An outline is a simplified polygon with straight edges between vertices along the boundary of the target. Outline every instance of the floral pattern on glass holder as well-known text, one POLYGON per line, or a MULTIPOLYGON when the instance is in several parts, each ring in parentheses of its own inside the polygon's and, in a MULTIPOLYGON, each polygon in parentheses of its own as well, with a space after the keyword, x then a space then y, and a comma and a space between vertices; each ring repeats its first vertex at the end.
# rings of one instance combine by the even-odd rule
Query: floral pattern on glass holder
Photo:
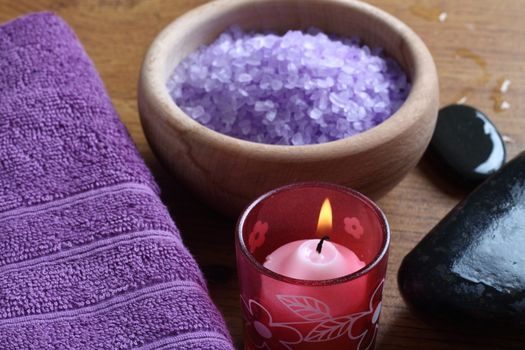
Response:
POLYGON ((386 219, 377 206, 366 197, 352 190, 334 185, 315 183, 307 183, 287 186, 269 193, 256 200, 242 215, 237 228, 236 249, 241 292, 240 296, 244 322, 246 350, 262 349, 315 350, 341 349, 356 350, 373 350, 375 343, 381 309, 382 293, 386 271, 390 233, 386 219), (331 240, 352 248, 366 265, 360 270, 346 276, 330 280, 316 281, 299 280, 281 275, 267 269, 263 265, 265 257, 283 244, 299 239, 315 238, 315 226, 320 203, 326 198, 330 198, 334 208, 334 225, 331 240))
POLYGON ((338 316, 331 316, 329 305, 315 298, 303 296, 277 295, 277 299, 291 311, 305 320, 298 324, 312 324, 315 326, 306 336, 294 327, 299 322, 274 322, 270 313, 264 306, 251 298, 247 303, 241 294, 241 300, 245 318, 245 325, 250 331, 250 338, 255 340, 256 348, 261 349, 275 349, 275 345, 270 348, 266 341, 274 336, 272 329, 279 329, 282 335, 282 329, 288 330, 289 336, 282 336, 274 341, 281 345, 280 349, 293 349, 292 345, 307 342, 311 343, 328 341, 345 336, 352 340, 358 340, 357 350, 369 350, 374 342, 378 328, 378 323, 382 305, 381 298, 384 281, 381 281, 371 297, 368 310, 350 315, 338 316), (360 320, 369 323, 368 328, 361 332, 352 330, 358 325, 360 320))

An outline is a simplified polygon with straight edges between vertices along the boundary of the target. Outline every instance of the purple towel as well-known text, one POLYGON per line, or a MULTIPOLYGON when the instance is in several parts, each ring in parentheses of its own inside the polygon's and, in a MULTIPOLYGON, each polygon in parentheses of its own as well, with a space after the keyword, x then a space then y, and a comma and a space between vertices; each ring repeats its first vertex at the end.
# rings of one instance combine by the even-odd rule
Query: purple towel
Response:
POLYGON ((209 298, 201 272, 183 244, 177 229, 158 196, 158 189, 116 113, 92 64, 72 31, 60 18, 48 13, 39 13, 15 20, 0 27, 0 349, 184 349, 221 350, 233 348, 221 315, 209 298))

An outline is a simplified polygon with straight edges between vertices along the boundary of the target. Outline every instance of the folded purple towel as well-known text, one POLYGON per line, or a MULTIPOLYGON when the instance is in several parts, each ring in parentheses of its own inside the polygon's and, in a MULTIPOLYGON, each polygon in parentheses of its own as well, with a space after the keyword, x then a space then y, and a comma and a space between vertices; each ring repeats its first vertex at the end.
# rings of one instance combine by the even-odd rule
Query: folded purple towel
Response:
POLYGON ((15 20, 0 27, 0 349, 192 349, 221 350, 233 348, 221 315, 209 298, 204 280, 194 260, 182 243, 178 231, 158 196, 158 189, 115 112, 95 69, 72 31, 60 18, 48 13, 39 13, 15 20))

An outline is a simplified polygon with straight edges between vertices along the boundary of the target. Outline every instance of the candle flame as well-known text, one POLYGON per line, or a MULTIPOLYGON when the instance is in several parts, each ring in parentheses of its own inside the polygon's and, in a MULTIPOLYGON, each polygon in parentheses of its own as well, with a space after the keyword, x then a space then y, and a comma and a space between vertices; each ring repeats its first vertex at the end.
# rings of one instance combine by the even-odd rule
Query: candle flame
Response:
POLYGON ((322 237, 331 233, 332 229, 332 212, 331 203, 327 197, 324 201, 320 211, 317 228, 317 235, 322 237))

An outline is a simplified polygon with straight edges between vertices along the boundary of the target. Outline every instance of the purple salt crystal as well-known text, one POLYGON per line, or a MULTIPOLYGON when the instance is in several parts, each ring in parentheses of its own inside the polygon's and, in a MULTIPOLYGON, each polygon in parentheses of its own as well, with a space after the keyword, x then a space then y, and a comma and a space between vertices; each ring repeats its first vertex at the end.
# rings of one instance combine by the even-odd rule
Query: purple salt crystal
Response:
POLYGON ((216 131, 239 138, 262 143, 292 145, 328 142, 354 135, 373 127, 387 119, 402 105, 409 93, 410 85, 406 75, 395 61, 383 55, 381 48, 371 48, 359 44, 359 39, 329 36, 312 27, 305 33, 298 31, 289 31, 283 37, 273 34, 245 33, 238 27, 232 27, 210 45, 200 47, 179 64, 168 81, 167 86, 175 102, 189 115, 200 123, 216 131))

